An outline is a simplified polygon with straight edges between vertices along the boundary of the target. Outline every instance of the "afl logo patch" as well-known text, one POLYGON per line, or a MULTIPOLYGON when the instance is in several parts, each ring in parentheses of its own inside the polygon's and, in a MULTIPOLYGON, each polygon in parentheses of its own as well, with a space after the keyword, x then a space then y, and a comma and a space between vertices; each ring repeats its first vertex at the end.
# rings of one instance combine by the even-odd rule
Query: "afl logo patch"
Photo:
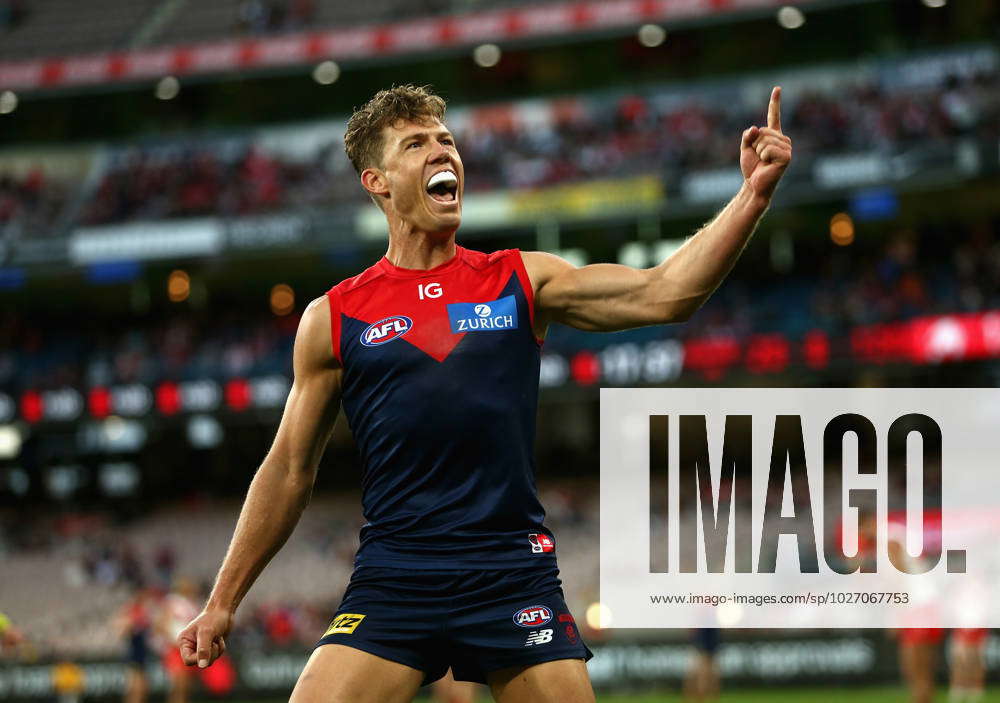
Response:
POLYGON ((522 609, 516 612, 513 617, 514 623, 520 627, 527 628, 536 627, 544 625, 551 621, 553 616, 552 610, 543 605, 534 605, 522 609))
POLYGON ((360 336, 360 341, 364 346, 372 347, 387 343, 403 336, 414 326, 411 318, 401 315, 396 315, 383 319, 368 326, 360 336))

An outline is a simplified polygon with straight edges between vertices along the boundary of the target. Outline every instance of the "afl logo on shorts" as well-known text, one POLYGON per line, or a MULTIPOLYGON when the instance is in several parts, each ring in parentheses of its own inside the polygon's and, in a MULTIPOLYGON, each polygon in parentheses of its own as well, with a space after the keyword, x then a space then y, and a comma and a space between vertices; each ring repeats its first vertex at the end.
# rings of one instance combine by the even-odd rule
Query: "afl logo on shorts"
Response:
POLYGON ((360 336, 360 341, 364 346, 372 347, 387 343, 405 335, 413 326, 412 320, 408 317, 401 315, 395 315, 381 320, 368 326, 360 336))
POLYGON ((553 614, 550 608, 543 605, 534 605, 522 609, 516 612, 513 617, 514 623, 520 627, 529 628, 541 626, 546 624, 552 620, 553 614))

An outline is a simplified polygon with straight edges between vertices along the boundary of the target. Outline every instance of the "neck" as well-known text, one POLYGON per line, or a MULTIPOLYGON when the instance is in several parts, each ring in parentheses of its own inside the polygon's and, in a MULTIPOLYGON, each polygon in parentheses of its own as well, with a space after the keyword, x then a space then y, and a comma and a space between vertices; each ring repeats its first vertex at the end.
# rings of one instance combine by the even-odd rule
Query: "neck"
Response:
POLYGON ((424 270, 434 268, 452 259, 456 253, 455 230, 433 233, 420 231, 406 226, 390 227, 389 242, 385 258, 393 265, 402 268, 424 270))

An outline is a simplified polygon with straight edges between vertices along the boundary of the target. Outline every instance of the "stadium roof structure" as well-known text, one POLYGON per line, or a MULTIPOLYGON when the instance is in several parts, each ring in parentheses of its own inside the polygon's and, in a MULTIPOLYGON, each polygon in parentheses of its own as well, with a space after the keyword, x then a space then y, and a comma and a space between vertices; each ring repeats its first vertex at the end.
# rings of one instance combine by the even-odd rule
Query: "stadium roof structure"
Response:
MULTIPOLYGON (((361 26, 311 30, 277 35, 219 39, 200 43, 106 51, 97 53, 0 62, 0 90, 26 90, 30 91, 146 81, 169 76, 221 74, 236 70, 270 70, 300 66, 330 59, 347 62, 460 49, 488 42, 514 42, 627 30, 643 23, 687 23, 715 20, 724 15, 760 14, 784 5, 786 0, 593 0, 587 1, 551 2, 361 26)), ((797 5, 825 7, 869 0, 844 0, 835 3, 811 0, 797 5)), ((177 37, 177 32, 168 32, 167 36, 177 37)), ((51 35, 49 26, 41 29, 51 35)))

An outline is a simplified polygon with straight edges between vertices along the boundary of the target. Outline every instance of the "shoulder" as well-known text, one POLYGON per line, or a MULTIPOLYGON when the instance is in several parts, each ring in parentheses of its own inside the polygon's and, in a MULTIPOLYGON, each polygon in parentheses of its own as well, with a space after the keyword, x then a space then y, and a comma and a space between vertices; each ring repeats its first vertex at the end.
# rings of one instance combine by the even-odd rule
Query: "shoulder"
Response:
POLYGON ((304 311, 300 320, 296 336, 294 353, 297 360, 305 362, 311 365, 326 365, 335 360, 332 342, 332 336, 333 328, 331 323, 332 317, 329 293, 311 301, 304 311))
POLYGON ((526 271, 536 291, 553 278, 564 272, 577 268, 572 264, 559 256, 546 252, 533 251, 520 253, 526 271))

